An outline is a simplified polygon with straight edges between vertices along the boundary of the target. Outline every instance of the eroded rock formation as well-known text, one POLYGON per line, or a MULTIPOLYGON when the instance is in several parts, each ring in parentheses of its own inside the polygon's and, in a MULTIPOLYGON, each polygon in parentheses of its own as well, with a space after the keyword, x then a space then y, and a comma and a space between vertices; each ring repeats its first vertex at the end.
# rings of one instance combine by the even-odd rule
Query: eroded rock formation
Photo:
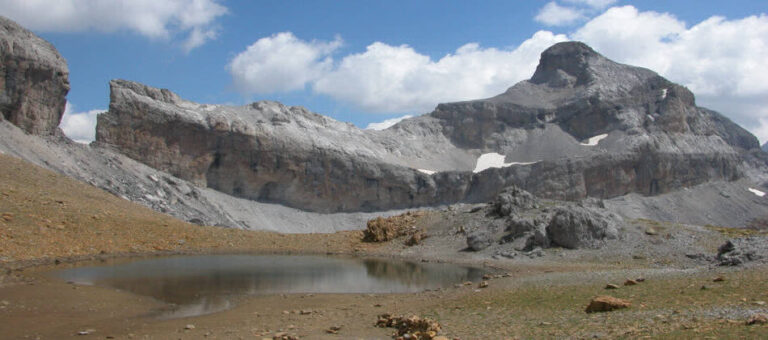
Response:
POLYGON ((29 133, 37 135, 50 135, 55 133, 65 109, 66 95, 69 91, 68 68, 65 60, 51 44, 10 20, 0 16, 0 106, 1 118, 5 119, 29 133))
POLYGON ((503 188, 513 184, 544 198, 574 200, 589 197, 609 198, 632 193, 654 195, 714 180, 734 180, 742 177, 742 152, 759 147, 756 138, 716 112, 697 107, 692 93, 651 71, 610 61, 580 42, 555 44, 541 55, 541 62, 531 80, 520 82, 499 96, 482 100, 439 105, 432 113, 403 121, 384 131, 363 130, 302 109, 266 101, 238 107, 198 104, 184 100, 172 92, 122 80, 111 81, 110 111, 98 117, 97 141, 149 165, 200 185, 239 197, 320 212, 373 211, 460 202, 486 202, 503 188), (473 174, 479 156, 492 152, 505 156, 504 165, 473 174))

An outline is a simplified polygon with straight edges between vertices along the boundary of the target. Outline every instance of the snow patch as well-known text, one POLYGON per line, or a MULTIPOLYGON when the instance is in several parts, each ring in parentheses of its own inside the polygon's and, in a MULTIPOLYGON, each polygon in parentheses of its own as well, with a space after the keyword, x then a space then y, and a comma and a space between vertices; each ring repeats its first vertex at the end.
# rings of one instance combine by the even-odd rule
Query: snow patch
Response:
POLYGON ((497 153, 487 153, 481 155, 477 160, 475 169, 473 171, 474 173, 478 173, 483 171, 489 168, 497 168, 508 167, 514 165, 527 165, 536 163, 539 161, 531 162, 516 162, 504 163, 505 156, 497 153))
POLYGON ((766 193, 762 191, 752 188, 748 188, 748 192, 749 191, 758 196, 761 197, 765 196, 766 193))
POLYGON ((655 120, 654 116, 653 116, 649 114, 647 115, 648 119, 652 120, 650 121, 655 121, 655 120))
POLYGON ((437 172, 437 171, 425 169, 416 169, 419 171, 428 175, 431 175, 437 172))
POLYGON ((664 88, 666 89, 662 89, 661 96, 661 100, 663 100, 667 97, 668 89, 664 88))
POLYGON ((405 116, 388 119, 381 122, 377 122, 371 123, 368 124, 365 129, 370 130, 384 130, 396 124, 405 119, 411 118, 414 116, 410 115, 405 115, 405 116))
POLYGON ((602 134, 600 135, 599 135, 589 138, 586 143, 581 143, 581 145, 586 146, 594 146, 598 145, 599 141, 600 141, 608 136, 608 134, 602 134))

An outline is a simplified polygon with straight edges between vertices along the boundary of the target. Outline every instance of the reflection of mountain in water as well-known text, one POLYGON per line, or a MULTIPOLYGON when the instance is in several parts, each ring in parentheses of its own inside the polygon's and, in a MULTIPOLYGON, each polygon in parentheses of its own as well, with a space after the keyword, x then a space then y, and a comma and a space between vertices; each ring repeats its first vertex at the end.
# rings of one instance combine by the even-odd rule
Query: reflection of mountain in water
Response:
POLYGON ((240 295, 287 293, 382 293, 413 292, 449 286, 455 283, 477 279, 485 273, 479 269, 446 264, 420 263, 371 259, 338 258, 315 256, 274 256, 219 255, 215 256, 193 256, 161 258, 108 266, 74 268, 57 273, 62 278, 76 282, 111 287, 158 299, 162 301, 179 305, 176 316, 190 316, 220 311, 230 307, 232 297, 240 295))
POLYGON ((390 280, 398 282, 402 284, 420 286, 428 286, 430 283, 439 282, 451 284, 471 280, 476 280, 482 277, 486 272, 478 268, 439 264, 407 262, 407 261, 398 262, 373 259, 364 259, 362 262, 366 269, 369 276, 386 280, 390 280))

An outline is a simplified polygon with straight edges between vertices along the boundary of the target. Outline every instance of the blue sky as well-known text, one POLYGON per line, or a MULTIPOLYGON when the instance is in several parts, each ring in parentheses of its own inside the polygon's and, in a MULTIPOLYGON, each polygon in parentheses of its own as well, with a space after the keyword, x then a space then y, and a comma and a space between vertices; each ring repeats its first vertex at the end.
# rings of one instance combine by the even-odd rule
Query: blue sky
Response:
POLYGON ((768 2, 751 0, 711 1, 641 1, 595 0, 521 1, 284 1, 148 0, 120 1, 60 0, 52 9, 49 1, 37 0, 8 0, 0 4, 0 12, 52 42, 69 63, 71 88, 68 98, 70 105, 65 131, 76 138, 88 140, 96 110, 108 108, 108 80, 122 78, 172 90, 188 100, 207 103, 243 104, 260 99, 277 100, 289 105, 302 105, 313 111, 361 126, 408 114, 427 113, 439 102, 489 97, 530 76, 541 51, 554 42, 569 39, 582 39, 610 58, 650 68, 694 90, 701 104, 711 106, 750 129, 764 141, 768 138, 768 86, 761 85, 768 76, 768 2), (746 64, 734 71, 729 63, 742 62, 746 64))

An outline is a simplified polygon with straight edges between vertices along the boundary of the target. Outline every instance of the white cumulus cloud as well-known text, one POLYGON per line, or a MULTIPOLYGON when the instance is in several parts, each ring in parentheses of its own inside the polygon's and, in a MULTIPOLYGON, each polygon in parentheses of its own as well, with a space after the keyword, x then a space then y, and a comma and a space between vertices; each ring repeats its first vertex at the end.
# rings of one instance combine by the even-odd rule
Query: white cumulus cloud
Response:
POLYGON ((73 105, 69 102, 66 103, 65 111, 59 126, 67 137, 75 141, 81 143, 89 143, 95 140, 95 131, 97 115, 106 111, 107 110, 92 110, 84 112, 74 112, 73 105))
POLYGON ((329 55, 343 43, 340 38, 330 42, 313 41, 309 42, 301 40, 288 31, 260 39, 251 45, 244 51, 235 56, 228 66, 229 71, 238 90, 243 93, 268 93, 289 91, 303 89, 307 83, 315 80, 327 73, 332 68, 332 59, 329 55))
POLYGON ((539 32, 515 48, 506 49, 484 48, 474 43, 466 44, 452 53, 435 60, 406 45, 394 46, 379 42, 371 43, 364 52, 345 56, 335 63, 329 54, 340 45, 340 40, 330 42, 304 41, 287 32, 260 39, 234 58, 229 67, 236 88, 245 94, 278 92, 302 89, 309 84, 316 93, 323 94, 371 112, 428 112, 439 102, 474 99, 500 93, 518 81, 528 78, 534 72, 541 51, 552 44, 567 39, 562 35, 556 35, 549 32, 539 32))
MULTIPOLYGON (((333 53, 337 51, 341 40, 326 42, 300 40, 288 32, 259 40, 235 58, 229 67, 237 87, 246 94, 288 91, 307 88, 368 112, 403 113, 429 112, 437 103, 489 97, 500 93, 518 81, 531 78, 541 52, 554 43, 570 39, 584 41, 599 52, 616 61, 648 68, 691 89, 697 97, 698 104, 719 111, 753 132, 763 141, 768 140, 768 61, 768 15, 764 14, 734 19, 715 16, 690 25, 671 14, 648 11, 642 12, 631 6, 609 8, 565 35, 540 30, 519 46, 505 48, 483 47, 476 43, 469 43, 440 58, 432 58, 410 46, 374 42, 363 51, 334 58, 333 53)), ((568 1, 588 12, 587 6, 601 7, 612 2, 581 1, 568 1)))
POLYGON ((335 69, 316 81, 313 88, 317 92, 350 103, 372 112, 384 112, 429 111, 439 102, 475 99, 501 93, 516 82, 530 77, 537 65, 540 52, 554 43, 565 40, 565 36, 540 31, 516 48, 507 49, 483 48, 475 43, 467 44, 437 60, 432 60, 429 56, 421 54, 407 45, 393 46, 378 42, 368 46, 365 52, 344 57, 335 69))
POLYGON ((191 50, 216 37, 217 31, 215 20, 229 11, 216 0, 54 0, 0 0, 0 13, 16 21, 23 26, 32 30, 48 32, 80 32, 85 31, 112 32, 120 30, 129 30, 153 39, 169 39, 179 36, 183 39, 181 46, 185 51, 191 50))
POLYGON ((376 130, 383 130, 388 128, 396 124, 405 119, 411 118, 414 116, 410 115, 405 115, 405 116, 389 119, 379 122, 369 123, 366 127, 365 129, 376 130))
POLYGON ((549 26, 561 26, 570 25, 585 18, 584 14, 581 10, 566 6, 560 6, 554 1, 553 1, 546 4, 538 13, 534 18, 536 21, 549 26))

